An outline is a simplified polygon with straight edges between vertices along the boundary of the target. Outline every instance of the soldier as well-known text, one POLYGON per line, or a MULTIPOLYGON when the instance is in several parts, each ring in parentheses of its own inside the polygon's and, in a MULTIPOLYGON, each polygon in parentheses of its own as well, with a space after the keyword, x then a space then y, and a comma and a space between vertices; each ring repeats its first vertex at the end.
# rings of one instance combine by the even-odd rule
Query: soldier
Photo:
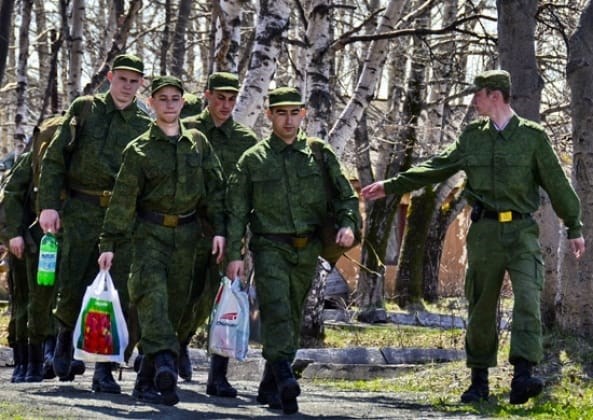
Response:
POLYGON ((462 169, 467 177, 465 195, 473 206, 471 226, 467 236, 468 266, 465 289, 469 305, 466 341, 467 366, 471 368, 471 385, 460 398, 465 403, 487 400, 489 395, 488 368, 496 366, 498 345, 497 320, 497 305, 505 270, 509 273, 515 298, 509 360, 514 367, 514 375, 511 383, 510 404, 521 404, 541 393, 543 386, 541 379, 532 376, 532 368, 543 358, 540 295, 544 277, 541 251, 538 239, 538 225, 531 215, 539 206, 539 186, 547 192, 555 210, 565 223, 570 246, 577 259, 585 252, 585 243, 581 233, 580 204, 578 197, 568 181, 546 134, 540 125, 516 115, 510 104, 511 79, 508 71, 492 70, 478 75, 474 80, 472 103, 478 113, 486 118, 472 123, 463 131, 458 140, 439 155, 388 180, 376 182, 363 188, 362 195, 371 201, 389 194, 401 194, 431 184, 441 182, 462 169))
POLYGON ((43 366, 43 345, 45 341, 47 351, 53 352, 53 347, 50 343, 54 343, 55 337, 54 327, 51 316, 51 310, 54 300, 54 285, 38 285, 36 279, 38 259, 38 249, 42 234, 41 229, 36 221, 35 196, 32 161, 32 152, 27 152, 20 157, 14 167, 4 190, 4 201, 6 216, 6 233, 9 238, 9 248, 12 255, 20 262, 24 261, 26 269, 26 276, 18 279, 16 283, 25 281, 24 285, 19 284, 18 288, 24 286, 28 289, 28 301, 22 302, 26 305, 27 315, 25 322, 28 334, 28 340, 27 351, 22 354, 21 358, 27 355, 25 363, 26 369, 24 380, 28 382, 39 382, 43 379, 49 379, 55 376, 51 366, 43 366))
MULTIPOLYGON (((127 143, 145 131, 150 123, 150 118, 138 106, 135 95, 143 80, 144 65, 140 58, 129 54, 116 56, 112 69, 107 76, 111 84, 108 93, 75 99, 65 116, 63 124, 50 144, 44 157, 40 181, 39 204, 41 211, 39 220, 43 231, 56 233, 63 227, 63 239, 60 251, 58 293, 54 316, 60 321, 53 365, 57 376, 68 377, 72 356, 72 334, 86 288, 93 280, 97 273, 98 242, 102 222, 121 161, 121 154, 127 143), (64 190, 67 196, 62 208, 61 194, 64 190)), ((122 256, 110 271, 122 303, 123 314, 128 317, 128 301, 127 284, 130 257, 123 257, 131 252, 130 241, 124 240, 117 243, 118 255, 122 256)), ((96 363, 91 389, 97 392, 120 393, 121 389, 112 376, 112 363, 96 363)), ((129 330, 136 330, 130 324, 129 330)))
POLYGON ((327 197, 322 174, 306 135, 299 127, 307 112, 297 89, 285 87, 269 91, 269 107, 266 114, 272 123, 272 134, 245 152, 240 159, 228 182, 226 211, 228 219, 228 264, 226 274, 231 280, 243 275, 244 266, 241 256, 242 239, 249 224, 252 234, 250 248, 253 254, 254 274, 261 315, 263 352, 266 363, 257 401, 271 403, 279 398, 284 414, 290 414, 298 411, 297 397, 300 393, 300 388, 293 374, 291 365, 299 345, 299 335, 304 302, 311 286, 322 245, 318 233, 327 213, 329 200, 333 203, 340 228, 335 241, 342 246, 350 246, 354 240, 354 234, 360 222, 357 197, 331 147, 321 141, 325 164, 336 193, 334 197, 327 197))
POLYGON ((199 131, 187 129, 178 121, 183 102, 183 88, 180 80, 169 75, 153 79, 149 101, 156 114, 156 120, 149 129, 125 149, 122 164, 101 233, 99 265, 106 270, 121 257, 113 246, 123 238, 132 237, 134 250, 129 283, 130 298, 137 308, 142 334, 140 342, 144 353, 141 361, 133 394, 138 400, 173 405, 180 401, 176 392, 177 374, 176 362, 179 351, 178 329, 183 310, 188 304, 193 271, 196 240, 200 232, 196 211, 200 207, 206 207, 208 219, 215 230, 210 247, 218 263, 222 260, 225 245, 224 230, 224 185, 221 166, 208 141, 199 131))
MULTIPOLYGON (((224 72, 215 72, 209 76, 205 96, 207 100, 207 107, 199 116, 183 119, 184 125, 189 128, 196 128, 205 135, 215 151, 222 164, 224 176, 228 177, 242 153, 247 149, 257 143, 257 138, 251 129, 233 120, 232 114, 239 89, 239 80, 236 74, 224 72)), ((211 233, 197 243, 196 266, 190 304, 184 314, 181 325, 180 341, 179 375, 186 380, 191 380, 192 368, 188 353, 188 345, 198 326, 204 324, 210 314, 221 277, 217 263, 213 264, 211 256, 211 233)), ((237 394, 236 389, 230 385, 227 379, 228 358, 218 355, 212 355, 210 365, 206 390, 209 395, 234 398, 237 394)))

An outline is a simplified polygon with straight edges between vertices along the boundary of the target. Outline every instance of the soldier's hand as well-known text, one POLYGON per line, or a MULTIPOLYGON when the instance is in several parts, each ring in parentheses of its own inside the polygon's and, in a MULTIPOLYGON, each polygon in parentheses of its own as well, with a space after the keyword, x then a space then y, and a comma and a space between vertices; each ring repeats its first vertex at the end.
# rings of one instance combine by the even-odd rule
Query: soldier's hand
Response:
POLYGON ((239 279, 243 278, 244 270, 244 262, 241 260, 233 260, 227 265, 226 274, 226 275, 230 280, 234 281, 235 279, 239 279))
POLYGON ((361 193, 362 197, 367 200, 374 200, 385 197, 386 195, 384 187, 384 181, 379 181, 368 185, 362 188, 361 193))
POLYGON ((52 209, 45 209, 41 211, 39 218, 39 222, 40 226, 44 233, 56 233, 60 230, 61 226, 61 222, 59 214, 56 210, 52 209))
POLYGON ((348 247, 352 246, 353 243, 355 238, 354 233, 350 227, 341 227, 337 233, 336 238, 336 244, 337 244, 343 247, 348 247))
POLYGON ((99 266, 101 270, 110 270, 114 256, 114 252, 104 252, 100 254, 98 261, 99 266))
POLYGON ((570 247, 575 257, 578 259, 585 253, 586 246, 585 245, 585 241, 583 237, 581 235, 581 237, 569 240, 570 247))
POLYGON ((212 255, 216 255, 216 263, 219 264, 223 261, 225 251, 226 239, 225 237, 221 236, 214 236, 212 240, 212 255))
POLYGON ((9 241, 9 247, 10 251, 13 255, 19 259, 22 259, 23 257, 25 246, 25 242, 23 237, 21 236, 16 236, 18 237, 11 238, 9 241))

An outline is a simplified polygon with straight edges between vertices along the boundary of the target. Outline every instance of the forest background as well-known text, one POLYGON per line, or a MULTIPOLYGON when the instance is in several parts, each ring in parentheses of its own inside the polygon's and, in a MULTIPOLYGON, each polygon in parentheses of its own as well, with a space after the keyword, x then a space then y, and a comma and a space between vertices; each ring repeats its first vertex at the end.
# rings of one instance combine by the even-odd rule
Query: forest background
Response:
MULTIPOLYGON (((266 93, 271 86, 292 85, 301 88, 308 106, 307 133, 327 139, 360 185, 392 176, 444 148, 474 116, 464 90, 481 70, 500 68, 510 71, 513 81, 512 106, 520 115, 543 123, 583 203, 584 238, 589 242, 593 232, 593 3, 589 0, 518 1, 470 0, 443 1, 429 0, 194 0, 128 1, 120 0, 0 0, 0 147, 7 154, 30 135, 34 126, 49 115, 62 112, 75 97, 108 89, 105 77, 114 56, 126 51, 144 57, 148 82, 153 75, 172 74, 181 77, 188 91, 201 96, 208 73, 222 70, 240 73, 243 82, 233 117, 263 136, 270 130, 262 116, 266 93)), ((440 298, 438 275, 445 232, 466 205, 459 193, 463 184, 463 173, 446 182, 411 194, 406 215, 406 230, 396 223, 401 196, 366 204, 365 233, 354 300, 366 314, 384 308, 387 295, 403 309, 417 307, 440 298), (396 289, 385 292, 385 265, 397 264, 396 289)), ((593 262, 591 246, 578 262, 565 250, 564 229, 542 192, 542 210, 537 214, 546 263, 546 282, 541 304, 546 327, 589 337, 593 336, 593 262)), ((147 96, 149 82, 139 95, 147 96)))

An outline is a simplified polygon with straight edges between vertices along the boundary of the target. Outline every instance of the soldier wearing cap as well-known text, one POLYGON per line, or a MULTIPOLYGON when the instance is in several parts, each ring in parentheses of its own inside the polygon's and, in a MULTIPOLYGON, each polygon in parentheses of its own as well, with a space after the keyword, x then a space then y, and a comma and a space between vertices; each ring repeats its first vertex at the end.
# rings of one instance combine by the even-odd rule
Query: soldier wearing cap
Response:
MULTIPOLYGON (((257 137, 251 129, 235 121, 232 116, 239 88, 239 80, 236 74, 225 72, 215 72, 210 75, 204 95, 207 101, 207 108, 197 116, 184 119, 183 124, 189 128, 195 128, 204 133, 220 159, 225 177, 229 175, 243 152, 257 143, 257 137)), ((204 324, 210 314, 221 277, 218 265, 213 263, 211 256, 211 235, 207 235, 197 242, 196 268, 191 300, 182 320, 181 331, 181 349, 179 363, 179 375, 186 380, 191 380, 192 369, 188 353, 188 345, 198 326, 204 324)), ((212 354, 206 391, 210 395, 226 397, 236 397, 237 393, 236 389, 230 385, 227 379, 228 358, 212 354)))
POLYGON ((201 234, 197 216, 197 208, 204 208, 214 231, 210 247, 217 262, 222 260, 225 242, 223 205, 224 197, 224 183, 220 163, 205 136, 197 130, 185 128, 178 118, 183 105, 181 80, 171 76, 160 76, 152 81, 152 94, 148 101, 156 113, 156 120, 147 131, 127 146, 101 232, 99 265, 105 269, 120 258, 116 245, 121 238, 132 237, 134 250, 129 285, 130 298, 137 308, 142 334, 140 342, 144 353, 133 394, 139 399, 150 402, 160 402, 159 393, 164 404, 173 405, 179 401, 176 392, 177 372, 176 363, 179 352, 178 328, 182 313, 188 302, 192 280, 196 238, 201 234))
MULTIPOLYGON (((63 379, 72 378, 71 364, 72 358, 72 334, 86 288, 93 280, 97 274, 98 243, 101 225, 121 161, 122 152, 127 143, 145 131, 150 123, 150 118, 138 107, 135 94, 143 81, 144 66, 141 59, 130 54, 116 56, 111 71, 106 75, 111 85, 107 93, 77 98, 68 109, 62 125, 51 142, 43 161, 39 187, 40 225, 44 232, 61 233, 57 304, 53 312, 59 323, 58 337, 55 346, 53 364, 55 374, 63 379)), ((96 363, 91 389, 97 392, 120 393, 121 389, 112 376, 112 363, 96 363)), ((129 257, 122 257, 114 265, 111 272, 122 303, 122 308, 126 317, 128 306, 127 281, 129 270, 129 257)), ((123 240, 117 243, 118 255, 130 255, 131 250, 129 241, 123 240)), ((52 348, 55 343, 46 343, 46 347, 52 348)))
POLYGON ((242 240, 248 224, 252 233, 250 248, 253 254, 254 274, 261 313, 263 354, 266 362, 257 400, 274 408, 281 406, 286 415, 298 411, 297 398, 301 390, 290 367, 298 348, 304 302, 311 286, 322 245, 318 233, 327 213, 328 201, 332 201, 340 228, 335 241, 342 246, 351 246, 360 219, 357 196, 330 146, 319 139, 309 138, 299 127, 307 113, 300 93, 292 87, 280 87, 269 92, 269 104, 267 115, 272 124, 272 134, 244 153, 228 180, 226 208, 227 215, 228 253, 229 263, 225 272, 232 280, 243 275, 244 266, 241 256, 242 240), (336 192, 334 197, 327 197, 322 172, 311 147, 312 142, 318 142, 329 177, 336 192))
POLYGON ((577 259, 585 252, 585 244, 581 231, 581 208, 579 199, 566 176, 542 126, 516 115, 510 104, 511 80, 508 71, 492 70, 480 74, 474 78, 472 103, 479 115, 487 118, 471 123, 463 131, 458 140, 439 155, 390 179, 373 183, 361 189, 365 199, 373 200, 389 194, 400 194, 443 181, 462 169, 468 177, 464 193, 472 207, 472 223, 467 238, 468 262, 465 289, 469 305, 466 341, 467 366, 471 368, 471 384, 461 397, 462 402, 474 402, 489 399, 488 368, 496 366, 498 344, 497 321, 497 305, 505 271, 509 273, 514 295, 514 308, 509 361, 514 367, 514 375, 511 383, 510 404, 521 404, 542 392, 543 382, 532 374, 532 369, 543 357, 540 311, 540 295, 544 280, 543 261, 538 238, 538 225, 530 215, 538 209, 540 203, 539 186, 548 193, 554 209, 566 226, 569 245, 577 259))

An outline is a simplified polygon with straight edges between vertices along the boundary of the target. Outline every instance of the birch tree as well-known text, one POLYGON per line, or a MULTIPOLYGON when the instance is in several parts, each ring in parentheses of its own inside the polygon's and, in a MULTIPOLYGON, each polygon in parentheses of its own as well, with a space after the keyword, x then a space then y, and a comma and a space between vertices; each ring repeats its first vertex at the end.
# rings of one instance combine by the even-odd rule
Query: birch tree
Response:
POLYGON ((186 43, 185 41, 189 17, 191 12, 192 0, 180 0, 177 16, 177 19, 172 41, 173 46, 172 51, 172 57, 171 74, 180 78, 184 78, 183 70, 185 61, 186 43))
POLYGON ((0 86, 1 88, 8 55, 10 39, 10 35, 12 28, 12 16, 14 5, 14 0, 1 0, 0 9, 0 86))
POLYGON ((567 80, 571 90, 571 100, 573 159, 573 182, 582 203, 583 234, 587 241, 587 252, 577 261, 569 250, 565 253, 559 299, 558 324, 564 331, 592 337, 593 333, 593 261, 592 257, 593 219, 593 208, 590 204, 593 200, 591 181, 593 177, 593 115, 591 111, 593 104, 593 41, 593 1, 588 0, 584 7, 576 29, 569 39, 568 61, 566 68, 567 80))
POLYGON ((85 10, 85 5, 84 0, 72 0, 72 17, 71 32, 68 41, 68 50, 70 54, 70 59, 68 77, 68 97, 70 103, 81 94, 81 82, 83 55, 83 30, 85 10))
POLYGON ((245 2, 244 0, 218 0, 220 13, 216 17, 216 28, 213 53, 214 57, 213 64, 213 71, 226 71, 238 73, 239 69, 239 54, 241 42, 242 9, 245 2))
POLYGON ((246 75, 239 93, 233 115, 235 120, 251 127, 262 113, 264 98, 267 94, 268 87, 276 69, 276 61, 281 50, 288 24, 292 3, 288 0, 261 0, 257 20, 255 42, 250 58, 246 75))
POLYGON ((18 46, 18 57, 16 77, 17 84, 16 87, 16 109, 15 120, 14 139, 17 141, 26 141, 27 108, 26 101, 26 96, 28 84, 27 66, 29 55, 29 30, 33 5, 33 0, 21 0, 21 25, 19 29, 18 46))

